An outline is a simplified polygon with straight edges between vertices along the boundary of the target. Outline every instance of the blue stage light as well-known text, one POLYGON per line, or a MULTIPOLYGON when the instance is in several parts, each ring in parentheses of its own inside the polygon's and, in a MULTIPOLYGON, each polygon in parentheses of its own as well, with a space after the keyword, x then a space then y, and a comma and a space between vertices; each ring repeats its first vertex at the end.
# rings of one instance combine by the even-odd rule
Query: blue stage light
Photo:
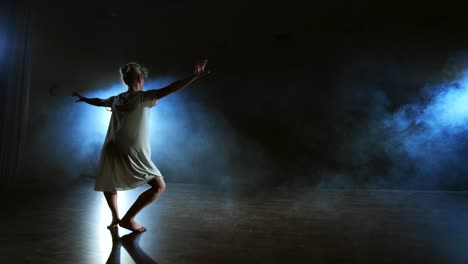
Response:
POLYGON ((426 109, 425 119, 432 125, 447 129, 450 132, 455 132, 461 129, 464 130, 468 122, 468 77, 466 76, 462 79, 457 81, 456 85, 450 84, 443 84, 436 90, 438 92, 426 109))
POLYGON ((401 176, 409 173, 407 180, 410 187, 417 186, 426 186, 430 188, 453 188, 459 180, 459 175, 464 175, 468 170, 465 159, 465 154, 468 149, 468 71, 459 79, 437 83, 426 87, 427 97, 423 101, 403 106, 383 121, 383 126, 375 127, 379 132, 379 137, 370 139, 370 145, 382 145, 389 156, 394 162, 394 173, 401 176))
MULTIPOLYGON (((75 129, 72 133, 76 133, 74 137, 78 142, 77 149, 83 159, 90 156, 94 156, 97 147, 103 144, 108 129, 110 118, 112 113, 109 108, 91 106, 81 102, 79 105, 75 105, 72 115, 76 118, 75 129)), ((171 99, 164 98, 165 104, 161 107, 159 102, 153 109, 157 109, 157 111, 152 111, 151 115, 151 134, 156 134, 158 139, 164 138, 164 136, 174 132, 174 128, 178 122, 164 120, 164 116, 173 119, 170 109, 179 108, 183 105, 176 95, 171 95, 171 99), (152 125, 154 122, 157 125, 152 125)), ((82 95, 92 98, 96 97, 98 98, 105 99, 123 92, 127 91, 127 87, 121 83, 117 83, 106 88, 88 92, 82 95)), ((161 88, 170 83, 169 79, 160 79, 156 80, 148 80, 145 84, 146 89, 144 90, 161 88)), ((156 140, 152 140, 152 147, 156 144, 156 140)), ((182 117, 179 116, 178 120, 180 121, 182 117)))

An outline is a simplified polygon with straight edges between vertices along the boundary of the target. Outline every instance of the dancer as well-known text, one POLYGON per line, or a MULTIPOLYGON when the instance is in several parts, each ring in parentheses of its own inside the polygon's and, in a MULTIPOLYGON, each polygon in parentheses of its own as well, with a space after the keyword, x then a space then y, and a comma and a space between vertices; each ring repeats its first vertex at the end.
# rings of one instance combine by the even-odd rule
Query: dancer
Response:
POLYGON ((161 89, 143 91, 144 80, 148 75, 147 69, 138 64, 133 62, 123 65, 120 69, 122 80, 129 87, 127 91, 107 99, 93 98, 86 98, 75 92, 71 95, 79 98, 75 102, 84 102, 94 106, 111 107, 112 113, 105 141, 101 152, 101 156, 95 184, 95 191, 102 191, 112 214, 112 221, 108 228, 114 228, 118 225, 135 232, 143 232, 147 229, 135 222, 135 216, 146 206, 156 199, 165 190, 166 184, 161 173, 151 160, 151 153, 149 137, 150 108, 154 106, 158 100, 185 87, 192 82, 209 73, 205 68, 207 61, 206 59, 196 64, 194 73, 161 89), (140 195, 124 216, 120 220, 117 204, 117 191, 133 189, 146 183, 152 186, 140 195))

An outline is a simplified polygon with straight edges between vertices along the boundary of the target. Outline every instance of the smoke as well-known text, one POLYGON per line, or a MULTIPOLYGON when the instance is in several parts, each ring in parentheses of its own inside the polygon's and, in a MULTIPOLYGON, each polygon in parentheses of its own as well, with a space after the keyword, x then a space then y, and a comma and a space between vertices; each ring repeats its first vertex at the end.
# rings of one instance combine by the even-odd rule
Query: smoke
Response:
MULTIPOLYGON (((165 177, 172 181, 190 183, 203 183, 219 185, 227 185, 235 183, 251 184, 269 172, 268 166, 269 160, 263 148, 256 143, 238 134, 236 130, 222 114, 204 105, 201 101, 193 99, 194 95, 189 93, 175 94, 163 99, 158 104, 153 120, 152 148, 153 158, 165 177)), ((193 87, 192 91, 202 89, 201 87, 193 87)))
MULTIPOLYGON (((382 88, 374 84, 365 84, 347 88, 349 91, 341 102, 342 106, 341 111, 338 115, 337 128, 341 143, 337 153, 337 159, 343 170, 338 170, 335 176, 323 181, 322 186, 338 186, 434 189, 463 189, 468 187, 468 180, 465 176, 468 171, 468 166, 465 160, 468 153, 468 71, 464 66, 467 58, 459 55, 456 59, 452 59, 448 67, 442 72, 440 80, 427 84, 421 89, 417 100, 396 107, 388 95, 401 87, 382 88)), ((399 76, 404 80, 404 73, 399 76)))
MULTIPOLYGON (((268 160, 262 148, 257 144, 237 135, 223 115, 205 106, 192 95, 188 89, 197 89, 197 87, 190 87, 183 91, 173 94, 158 101, 151 114, 151 140, 152 158, 168 182, 205 183, 224 186, 233 183, 252 183, 256 178, 267 173, 268 160)), ((66 184, 80 177, 93 178, 97 169, 101 148, 105 138, 111 114, 108 109, 75 102, 73 97, 55 92, 56 96, 40 98, 43 103, 34 105, 31 115, 29 146, 25 151, 25 173, 29 173, 37 180, 58 185, 66 184)), ((89 97, 107 98, 127 90, 123 84, 118 83, 102 89, 84 91, 82 95, 89 97)), ((144 85, 150 89, 166 86, 173 78, 162 78, 148 81, 144 85)))
MULTIPOLYGON (((464 159, 467 155, 468 97, 468 56, 458 55, 451 59, 443 70, 427 69, 380 58, 364 59, 346 66, 343 76, 336 78, 339 87, 332 92, 323 93, 313 111, 303 103, 305 96, 294 98, 298 103, 284 102, 273 110, 266 107, 248 108, 248 103, 260 105, 254 96, 243 100, 245 112, 224 113, 211 102, 204 102, 200 92, 207 83, 193 83, 190 87, 160 100, 152 110, 151 131, 152 159, 169 182, 206 183, 224 186, 234 184, 266 185, 281 182, 316 185, 323 187, 449 189, 468 189, 468 168, 464 159)), ((94 177, 111 113, 107 109, 74 102, 70 96, 54 86, 49 96, 36 96, 31 107, 30 130, 25 158, 25 171, 42 180, 56 182, 83 177, 94 177)), ((105 98, 125 91, 125 87, 119 83, 107 87, 84 91, 84 96, 105 98)), ((148 81, 145 86, 150 89, 168 85, 174 78, 161 78, 148 81)))

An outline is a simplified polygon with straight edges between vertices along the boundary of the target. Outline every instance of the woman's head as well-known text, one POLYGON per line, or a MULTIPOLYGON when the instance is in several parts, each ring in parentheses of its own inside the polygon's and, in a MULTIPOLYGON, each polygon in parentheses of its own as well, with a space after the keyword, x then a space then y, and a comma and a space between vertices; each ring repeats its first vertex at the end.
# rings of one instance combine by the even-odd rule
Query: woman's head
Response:
POLYGON ((140 86, 139 88, 141 89, 143 85, 144 81, 144 79, 148 77, 148 72, 147 68, 144 67, 139 64, 134 62, 130 62, 120 67, 120 72, 122 79, 126 85, 130 87, 135 86, 140 86), (137 84, 141 84, 142 85, 137 85, 137 84))

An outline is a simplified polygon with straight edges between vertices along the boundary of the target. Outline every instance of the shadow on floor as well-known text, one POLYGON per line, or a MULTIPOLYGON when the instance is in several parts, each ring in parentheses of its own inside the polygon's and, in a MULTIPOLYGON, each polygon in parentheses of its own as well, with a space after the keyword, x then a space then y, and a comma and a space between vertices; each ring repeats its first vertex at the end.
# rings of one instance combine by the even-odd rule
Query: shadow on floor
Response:
POLYGON ((135 263, 150 264, 157 264, 157 262, 152 259, 143 251, 139 245, 139 241, 143 233, 137 233, 133 232, 128 234, 121 237, 119 235, 119 231, 117 227, 109 229, 112 237, 112 249, 106 264, 120 264, 121 254, 121 247, 123 246, 124 248, 135 262, 135 263))

